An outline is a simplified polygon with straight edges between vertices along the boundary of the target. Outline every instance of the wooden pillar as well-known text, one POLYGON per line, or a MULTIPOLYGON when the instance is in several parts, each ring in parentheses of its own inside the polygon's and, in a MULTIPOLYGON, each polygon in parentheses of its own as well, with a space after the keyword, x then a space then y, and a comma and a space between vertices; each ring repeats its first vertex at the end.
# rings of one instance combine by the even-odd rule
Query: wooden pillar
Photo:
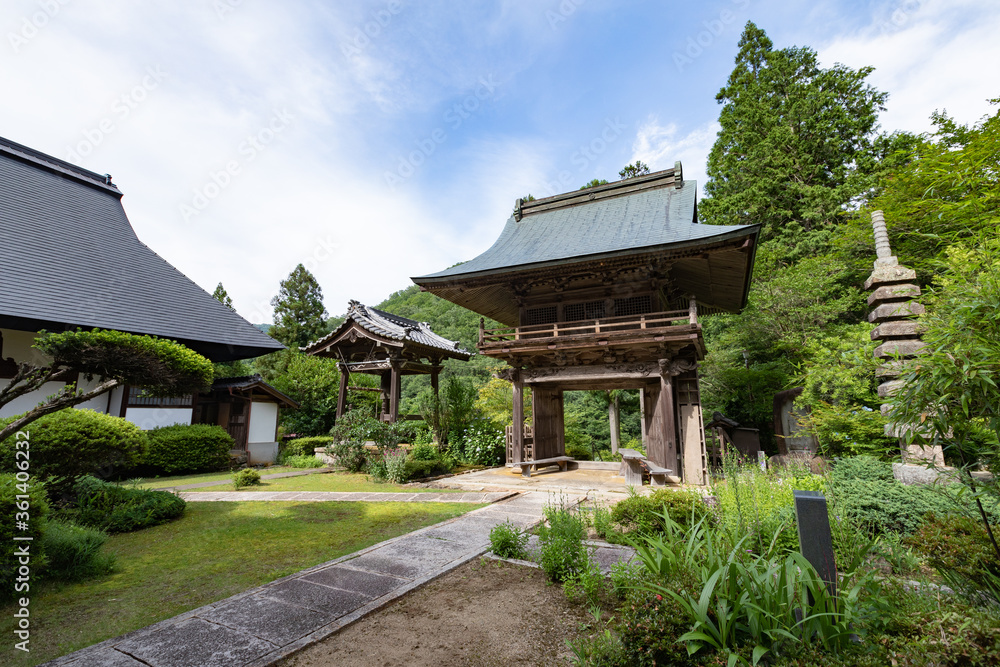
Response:
POLYGON ((679 473, 677 450, 677 435, 673 380, 667 368, 661 374, 659 383, 647 385, 646 389, 645 404, 648 441, 646 448, 647 457, 651 462, 671 470, 675 476, 679 473))
POLYGON ((664 415, 663 424, 665 432, 666 456, 661 465, 672 470, 675 476, 679 473, 677 450, 677 435, 673 379, 669 373, 661 374, 661 388, 658 409, 664 415))
POLYGON ((524 386, 521 377, 519 369, 514 369, 512 381, 512 403, 513 407, 512 422, 512 460, 507 463, 518 463, 525 460, 524 451, 524 409, 523 392, 524 386))
POLYGON ((440 431, 440 412, 439 389, 439 375, 441 367, 436 365, 431 368, 431 385, 434 398, 432 420, 432 434, 438 444, 442 442, 440 431))
POLYGON ((385 421, 390 413, 391 374, 391 370, 380 374, 380 394, 381 400, 380 417, 380 421, 385 421))
POLYGON ((346 413, 347 399, 347 390, 349 378, 349 373, 346 364, 338 364, 340 372, 340 378, 336 414, 336 419, 338 420, 346 413))
POLYGON ((390 384, 390 407, 389 411, 390 415, 389 422, 394 424, 399 418, 399 413, 401 389, 401 372, 399 361, 394 361, 391 363, 390 384))
POLYGON ((533 455, 535 460, 565 455, 564 415, 563 408, 563 391, 557 388, 553 389, 532 387, 533 413, 533 455))

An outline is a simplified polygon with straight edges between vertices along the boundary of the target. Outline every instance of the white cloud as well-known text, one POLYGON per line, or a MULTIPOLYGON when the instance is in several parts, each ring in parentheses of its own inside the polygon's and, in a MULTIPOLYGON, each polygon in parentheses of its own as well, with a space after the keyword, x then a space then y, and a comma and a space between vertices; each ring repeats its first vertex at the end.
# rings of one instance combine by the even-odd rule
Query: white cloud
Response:
POLYGON ((661 124, 657 117, 651 116, 639 128, 633 143, 632 156, 630 161, 641 160, 650 166, 652 171, 672 168, 677 160, 682 162, 685 180, 694 180, 698 182, 699 192, 703 194, 703 188, 707 177, 706 172, 707 157, 716 139, 720 126, 714 121, 683 134, 680 133, 675 123, 661 124))

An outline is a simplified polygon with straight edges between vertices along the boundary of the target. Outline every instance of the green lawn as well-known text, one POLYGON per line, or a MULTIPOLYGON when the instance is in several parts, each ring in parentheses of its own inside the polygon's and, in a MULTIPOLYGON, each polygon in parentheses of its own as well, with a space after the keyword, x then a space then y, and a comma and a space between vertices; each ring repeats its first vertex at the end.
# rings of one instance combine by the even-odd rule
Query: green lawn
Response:
MULTIPOLYGON (((448 503, 381 503, 215 502, 188 504, 184 516, 173 522, 134 533, 112 536, 104 548, 117 555, 118 567, 114 574, 77 584, 43 584, 38 590, 32 581, 30 609, 30 655, 12 649, 12 639, 1 650, 3 665, 33 665, 150 624, 393 537, 466 513, 483 505, 448 503)), ((0 606, 0 636, 14 638, 13 605, 0 606)))
MULTIPOLYGON (((231 481, 232 472, 216 472, 164 477, 155 477, 142 479, 139 485, 145 488, 161 488, 205 482, 222 481, 231 481)), ((274 466, 258 470, 263 475, 305 470, 282 466, 274 466)))
MULTIPOLYGON (((239 489, 243 492, 264 491, 317 491, 340 492, 384 492, 421 493, 425 492, 442 493, 454 492, 461 493, 461 489, 442 489, 409 487, 383 482, 371 481, 367 475, 342 472, 331 472, 331 473, 266 480, 262 480, 260 484, 239 489)), ((236 491, 231 485, 191 490, 194 491, 236 491)))

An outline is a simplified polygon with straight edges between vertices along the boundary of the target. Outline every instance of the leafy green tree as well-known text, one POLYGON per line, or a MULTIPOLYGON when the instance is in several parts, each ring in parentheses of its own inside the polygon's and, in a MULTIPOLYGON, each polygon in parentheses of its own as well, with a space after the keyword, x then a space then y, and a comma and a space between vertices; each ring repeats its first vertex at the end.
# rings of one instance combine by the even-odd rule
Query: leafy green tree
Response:
POLYGON ((326 321, 327 314, 323 302, 322 291, 316 279, 302 264, 298 264, 288 277, 280 283, 279 294, 272 299, 271 304, 274 308, 274 325, 267 331, 270 336, 290 347, 296 348, 306 346, 309 342, 319 339, 328 332, 326 321))
POLYGON ((629 164, 619 171, 619 175, 622 180, 648 174, 650 174, 650 167, 638 159, 634 164, 629 164))
POLYGON ((231 309, 235 311, 232 300, 223 286, 223 285, 220 281, 211 296, 231 309))
POLYGON ((583 190, 608 184, 608 181, 604 179, 599 179, 595 178, 579 188, 579 190, 583 190))
POLYGON ((845 215, 845 207, 872 187, 877 166, 876 128, 878 116, 888 95, 865 83, 873 68, 854 70, 839 63, 828 69, 820 68, 816 52, 806 46, 775 49, 763 29, 748 21, 741 38, 735 67, 716 99, 722 106, 719 120, 721 130, 708 158, 706 196, 700 207, 703 221, 713 224, 762 224, 762 241, 780 239, 785 258, 805 257, 825 245, 828 229, 845 215))
POLYGON ((20 363, 14 377, 0 391, 0 406, 38 389, 67 371, 78 371, 89 379, 98 378, 100 382, 88 391, 79 390, 75 384, 68 384, 43 402, 0 428, 0 442, 40 417, 90 400, 124 384, 142 386, 149 394, 157 396, 173 396, 191 393, 209 386, 213 378, 212 365, 208 359, 173 341, 113 331, 92 330, 41 334, 33 345, 52 360, 46 365, 20 363))

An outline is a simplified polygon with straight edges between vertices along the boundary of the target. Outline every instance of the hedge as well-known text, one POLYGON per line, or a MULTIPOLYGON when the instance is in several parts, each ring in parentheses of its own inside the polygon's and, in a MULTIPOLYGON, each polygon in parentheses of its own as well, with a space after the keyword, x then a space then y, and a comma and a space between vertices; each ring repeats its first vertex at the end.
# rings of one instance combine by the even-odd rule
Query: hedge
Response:
POLYGON ((26 575, 35 581, 44 563, 43 545, 41 539, 47 523, 48 507, 44 486, 35 479, 22 473, 20 482, 15 474, 0 473, 0 511, 4 519, 0 522, 0 599, 6 600, 15 597, 29 597, 29 589, 24 586, 30 582, 17 581, 20 567, 28 568, 27 572, 21 571, 21 576, 26 575), (29 553, 28 562, 23 564, 21 553, 26 547, 29 553), (32 540, 14 540, 15 536, 32 538, 32 540), (19 526, 21 520, 25 525, 19 526))
POLYGON ((218 470, 228 466, 230 459, 229 451, 235 446, 234 439, 221 427, 216 425, 200 424, 185 425, 181 424, 157 428, 147 432, 149 447, 144 463, 165 472, 174 474, 218 470))
POLYGON ((281 452, 281 456, 313 456, 315 448, 332 446, 334 440, 333 436, 313 436, 293 439, 283 444, 281 452))
POLYGON ((113 533, 129 532, 164 523, 180 516, 187 505, 180 497, 168 492, 142 489, 105 482, 89 476, 80 479, 75 486, 76 500, 75 519, 77 523, 113 533))
MULTIPOLYGON (((82 475, 95 474, 105 475, 113 469, 132 467, 141 460, 147 450, 147 439, 144 432, 127 420, 85 409, 66 409, 40 417, 23 430, 29 434, 30 450, 30 474, 43 479, 62 478, 48 485, 50 494, 61 491, 82 475)), ((12 436, 0 444, 0 472, 17 473, 15 457, 16 436, 12 436)), ((14 417, 4 421, 13 421, 14 417)))

